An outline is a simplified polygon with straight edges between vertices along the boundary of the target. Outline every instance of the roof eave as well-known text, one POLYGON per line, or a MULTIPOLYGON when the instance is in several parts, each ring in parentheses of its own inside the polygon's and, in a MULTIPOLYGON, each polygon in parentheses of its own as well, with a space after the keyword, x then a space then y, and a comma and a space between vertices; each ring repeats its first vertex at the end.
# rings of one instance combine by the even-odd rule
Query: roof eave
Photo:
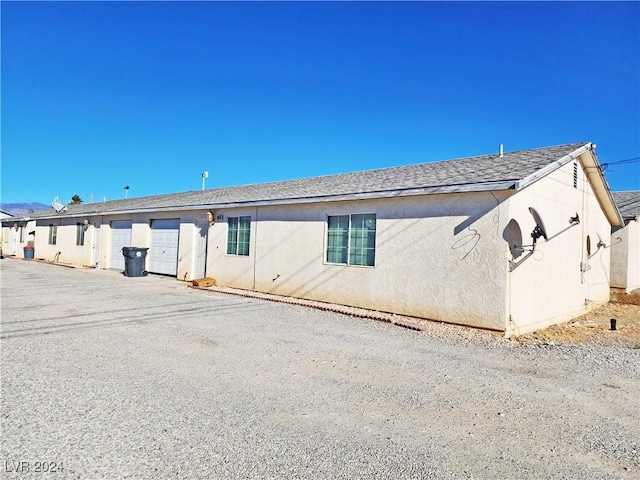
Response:
POLYGON ((612 226, 624 226, 624 220, 614 199, 606 178, 603 173, 601 165, 595 151, 596 145, 592 144, 593 148, 589 150, 589 154, 581 155, 580 160, 586 173, 587 177, 593 187, 597 199, 609 221, 612 226))
POLYGON ((525 178, 517 182, 516 186, 516 190, 520 190, 528 186, 570 162, 576 159, 585 152, 588 152, 593 144, 589 143, 582 146, 565 156, 549 164, 525 178))
POLYGON ((73 218, 92 217, 108 215, 122 215, 157 212, 172 212, 228 208, 249 207, 288 205, 331 202, 414 196, 440 194, 463 193, 514 189, 516 181, 510 180, 507 181, 476 183, 470 184, 439 186, 430 186, 418 188, 403 189, 334 195, 301 197, 269 200, 260 200, 229 202, 219 202, 172 206, 136 208, 107 211, 99 211, 58 214, 39 216, 29 220, 50 220, 64 218, 73 218))
POLYGON ((516 183, 515 190, 521 190, 556 170, 575 160, 579 160, 581 163, 598 201, 607 219, 612 226, 620 226, 624 223, 622 217, 612 196, 611 191, 604 176, 595 151, 596 145, 590 142, 582 146, 565 156, 556 161, 551 163, 516 183))

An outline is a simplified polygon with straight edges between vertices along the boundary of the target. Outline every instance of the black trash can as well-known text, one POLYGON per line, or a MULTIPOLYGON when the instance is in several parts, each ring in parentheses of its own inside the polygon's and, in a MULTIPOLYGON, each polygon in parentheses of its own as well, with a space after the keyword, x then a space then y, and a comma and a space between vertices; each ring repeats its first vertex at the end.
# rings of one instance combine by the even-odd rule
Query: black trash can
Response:
POLYGON ((145 276, 149 273, 145 269, 145 261, 148 249, 149 248, 127 247, 123 247, 122 252, 125 259, 125 266, 124 275, 130 277, 136 277, 145 276))

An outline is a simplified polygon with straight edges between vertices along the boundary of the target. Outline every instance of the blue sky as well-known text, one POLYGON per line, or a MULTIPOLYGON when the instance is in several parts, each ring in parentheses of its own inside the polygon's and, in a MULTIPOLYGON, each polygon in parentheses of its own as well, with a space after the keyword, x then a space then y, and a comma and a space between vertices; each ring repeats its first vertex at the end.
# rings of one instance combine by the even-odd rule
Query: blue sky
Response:
POLYGON ((640 3, 636 2, 402 2, 1 2, 2 45, 2 203, 37 201, 49 204, 56 195, 65 203, 76 193, 86 202, 124 198, 125 184, 131 197, 201 189, 203 171, 209 171, 206 188, 313 176, 493 153, 503 142, 506 151, 593 140, 613 190, 640 189, 640 163, 613 163, 640 157, 640 3))

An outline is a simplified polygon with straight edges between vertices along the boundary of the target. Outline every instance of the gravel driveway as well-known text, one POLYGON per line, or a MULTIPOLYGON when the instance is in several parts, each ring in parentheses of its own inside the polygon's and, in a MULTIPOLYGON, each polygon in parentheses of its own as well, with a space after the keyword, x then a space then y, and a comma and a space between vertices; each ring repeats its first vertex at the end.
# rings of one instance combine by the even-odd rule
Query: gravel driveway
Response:
POLYGON ((158 276, 127 278, 117 272, 70 268, 13 259, 1 260, 1 362, 2 386, 0 458, 3 478, 154 479, 240 478, 369 479, 435 478, 518 479, 564 478, 583 479, 639 478, 640 474, 640 350, 566 345, 526 345, 477 330, 467 335, 434 334, 305 307, 192 289, 174 279, 158 276))

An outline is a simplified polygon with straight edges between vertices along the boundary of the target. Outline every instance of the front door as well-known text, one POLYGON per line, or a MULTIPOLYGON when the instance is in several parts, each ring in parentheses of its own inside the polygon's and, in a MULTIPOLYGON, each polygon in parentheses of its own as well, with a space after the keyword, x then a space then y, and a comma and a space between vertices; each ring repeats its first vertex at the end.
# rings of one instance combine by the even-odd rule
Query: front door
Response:
POLYGON ((208 233, 209 225, 207 220, 203 219, 196 219, 196 232, 194 240, 195 241, 194 250, 194 267, 190 280, 206 277, 206 267, 207 251, 208 233))

